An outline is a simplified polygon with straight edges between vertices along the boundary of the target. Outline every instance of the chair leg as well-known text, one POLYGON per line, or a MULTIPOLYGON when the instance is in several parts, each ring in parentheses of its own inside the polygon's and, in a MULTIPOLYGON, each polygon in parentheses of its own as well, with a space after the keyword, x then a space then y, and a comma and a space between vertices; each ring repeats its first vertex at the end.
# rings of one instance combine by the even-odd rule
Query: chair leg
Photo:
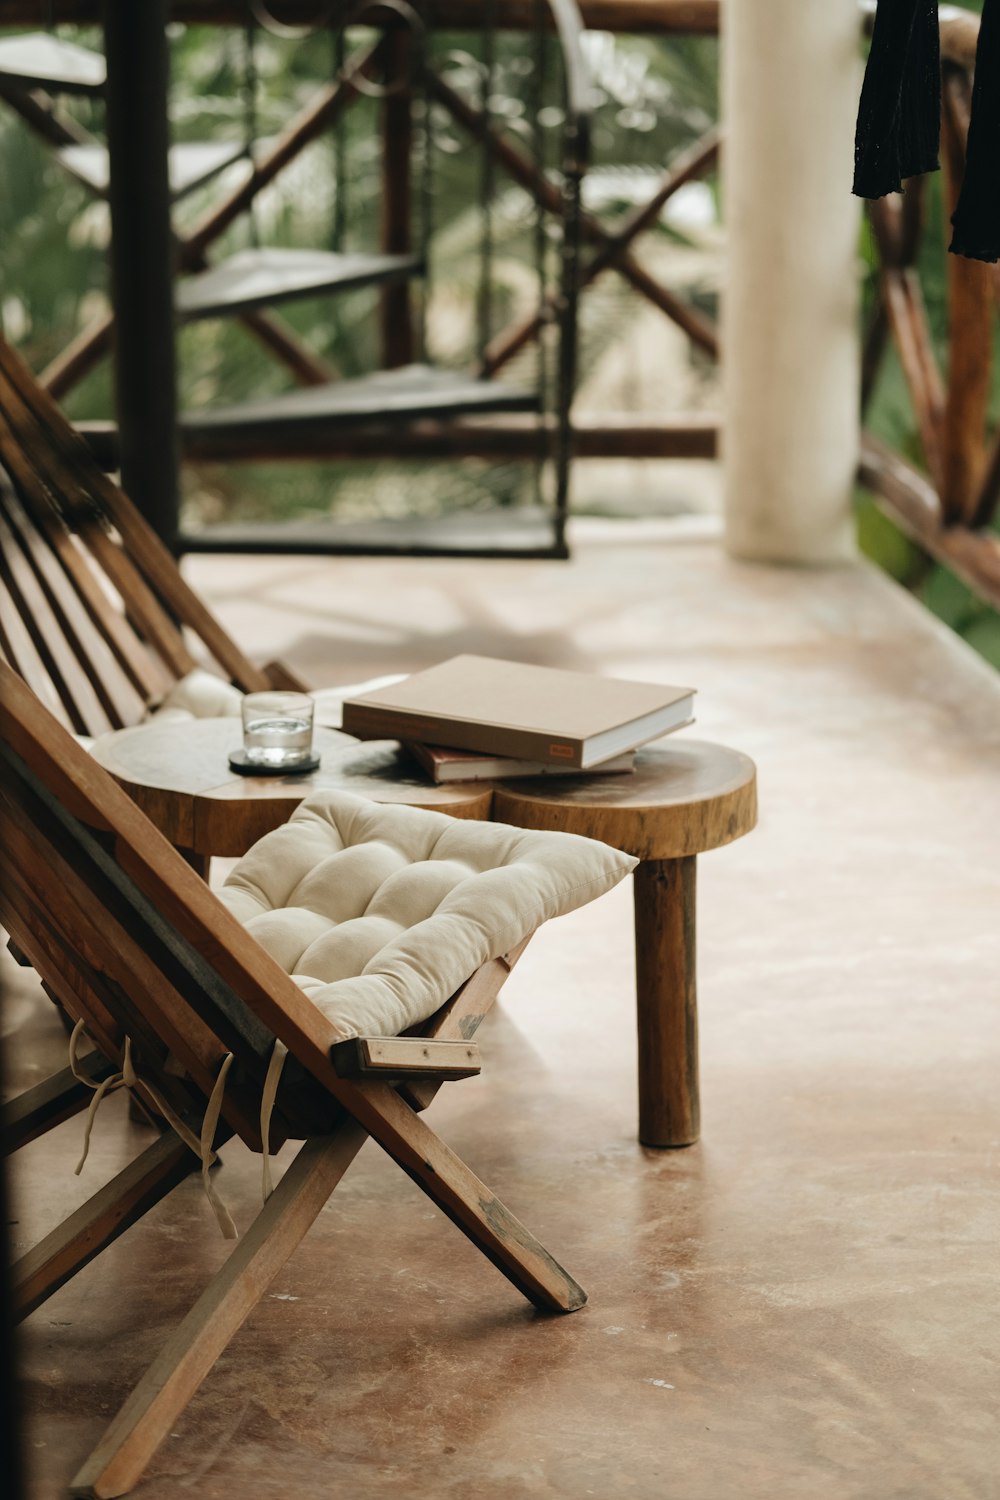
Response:
POLYGON ((19 1319, 27 1316, 165 1196, 199 1164, 187 1146, 171 1133, 160 1138, 63 1222, 10 1269, 14 1305, 19 1319))
POLYGON ((383 1084, 354 1085, 357 1099, 343 1098, 346 1106, 402 1168, 530 1302, 544 1311, 573 1312, 586 1303, 586 1293, 478 1178, 390 1086, 383 1084))
POLYGON ((149 1461, 217 1359, 309 1229, 368 1136, 361 1126, 347 1120, 333 1135, 307 1141, 246 1234, 164 1347, 72 1482, 71 1495, 106 1500, 127 1493, 139 1479, 149 1461))
MULTIPOLYGON (((92 1096, 92 1090, 76 1078, 68 1067, 54 1074, 10 1101, 0 1112, 0 1132, 4 1154, 10 1154, 86 1108, 92 1096)), ((94 1051, 83 1058, 78 1064, 95 1086, 116 1069, 114 1064, 94 1051)))

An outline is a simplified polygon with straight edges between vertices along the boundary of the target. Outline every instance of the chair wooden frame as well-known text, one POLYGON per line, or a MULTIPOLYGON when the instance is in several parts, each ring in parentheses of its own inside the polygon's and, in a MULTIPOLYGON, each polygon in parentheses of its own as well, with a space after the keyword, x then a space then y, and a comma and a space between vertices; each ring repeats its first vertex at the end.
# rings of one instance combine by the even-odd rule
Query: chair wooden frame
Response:
MULTIPOLYGON (((83 1020, 102 1057, 120 1065, 129 1038, 139 1097, 154 1110, 160 1094, 196 1134, 226 1055, 232 1055, 214 1147, 233 1135, 260 1151, 259 1105, 262 1082, 275 1037, 289 1052, 270 1127, 270 1150, 291 1138, 305 1142, 253 1224, 177 1329, 73 1481, 74 1495, 109 1497, 128 1492, 214 1363, 315 1219, 369 1135, 539 1310, 570 1312, 585 1302, 584 1292, 420 1117, 446 1074, 420 1062, 431 1041, 468 1043, 524 946, 481 967, 412 1040, 393 1084, 369 1073, 342 1077, 334 1059, 337 1030, 243 928, 128 798, 44 708, 13 670, 1 663, 0 812, 9 866, 0 899, 1 919, 50 991, 76 1020, 83 1020)), ((178 1136, 169 1130, 13 1268, 21 1313, 33 1310, 187 1176, 198 1160, 178 1136)), ((8 1144, 30 1137, 24 1110, 8 1144)))

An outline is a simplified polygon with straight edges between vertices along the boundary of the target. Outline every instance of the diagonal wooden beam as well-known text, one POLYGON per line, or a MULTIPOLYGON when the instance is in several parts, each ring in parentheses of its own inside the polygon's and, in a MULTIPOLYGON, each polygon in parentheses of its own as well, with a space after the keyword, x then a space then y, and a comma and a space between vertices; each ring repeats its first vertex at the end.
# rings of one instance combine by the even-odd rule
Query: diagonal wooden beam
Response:
MULTIPOLYGON (((579 283, 581 289, 590 284, 605 270, 614 265, 616 259, 640 233, 654 225, 667 202, 681 187, 701 176, 713 166, 718 159, 720 144, 720 131, 713 129, 680 157, 665 175, 658 190, 648 202, 635 208, 617 230, 608 232, 606 243, 583 268, 579 283)), ((482 366, 482 375, 492 376, 539 334, 556 310, 559 298, 550 292, 536 312, 503 330, 488 346, 482 366)))
POLYGON ((303 1238, 367 1138, 363 1129, 349 1120, 333 1136, 307 1141, 246 1234, 167 1342, 74 1479, 72 1493, 106 1497, 122 1495, 135 1485, 154 1453, 215 1362, 303 1238))
POLYGON ((27 92, 8 81, 0 81, 0 97, 48 144, 55 147, 92 143, 93 139, 72 117, 59 113, 50 97, 39 90, 27 92))
MULTIPOLYGON (((902 269, 913 266, 924 228, 926 199, 924 176, 909 180, 899 203, 893 196, 882 200, 883 238, 880 247, 880 259, 884 260, 891 246, 893 263, 902 269)), ((864 336, 861 384, 861 409, 863 414, 870 404, 891 332, 885 301, 883 284, 879 281, 869 322, 864 336)))
POLYGON ((858 480, 877 495, 882 508, 918 545, 969 585, 972 590, 996 609, 1000 609, 1000 537, 989 531, 974 531, 965 526, 944 524, 941 514, 939 496, 926 476, 869 434, 864 434, 858 480))
MULTIPOLYGON (((260 309, 243 311, 238 320, 267 348, 288 367, 299 382, 305 385, 323 384, 337 377, 337 372, 333 366, 309 349, 278 314, 260 309)), ((89 372, 111 348, 114 320, 111 312, 103 313, 76 336, 45 368, 39 376, 40 383, 57 399, 63 396, 89 372)))
POLYGON ((607 233, 606 244, 591 263, 595 274, 612 264, 640 233, 654 226, 667 202, 685 185, 701 177, 717 163, 721 144, 721 130, 713 128, 682 154, 671 166, 653 197, 647 203, 638 206, 627 216, 619 229, 607 233))
POLYGON ((39 381, 56 399, 60 398, 81 381, 92 368, 110 351, 113 333, 113 318, 109 312, 103 312, 96 317, 71 340, 39 374, 39 381))
POLYGON ((12 1282, 18 1318, 27 1316, 165 1196, 198 1165, 196 1157, 172 1131, 158 1139, 102 1189, 66 1219, 12 1267, 12 1282))
MULTIPOLYGON (((0 1112, 0 1141, 5 1156, 27 1144, 58 1124, 85 1109, 92 1099, 92 1091, 68 1067, 50 1076, 7 1103, 0 1112)), ((92 1052, 77 1064, 79 1072, 84 1072, 94 1087, 114 1071, 114 1065, 98 1052, 92 1052)))
MULTIPOLYGON (((488 147, 511 177, 529 193, 537 203, 555 216, 561 216, 562 199, 558 188, 479 111, 465 100, 432 70, 424 70, 429 91, 463 128, 488 147)), ((635 258, 627 248, 615 252, 614 268, 642 294, 682 328, 694 342, 714 356, 718 354, 718 337, 713 325, 657 281, 635 258)), ((582 213, 579 221, 585 238, 604 248, 610 237, 609 232, 594 215, 582 213)))
POLYGON ((888 324, 898 351, 904 375, 914 408, 926 461, 937 483, 941 472, 940 430, 944 405, 944 392, 930 337, 918 279, 912 267, 902 264, 902 225, 897 212, 885 198, 870 203, 870 215, 881 264, 881 288, 888 324))
POLYGON ((366 50, 357 52, 347 63, 342 77, 322 90, 299 113, 258 160, 250 177, 207 213, 200 224, 184 237, 180 247, 181 263, 187 269, 200 268, 200 256, 242 214, 249 209, 257 195, 315 139, 334 124, 345 110, 361 96, 360 78, 374 76, 386 50, 383 38, 366 50))
POLYGON ((244 328, 254 336, 260 344, 284 364, 301 385, 321 385, 337 379, 340 373, 332 363, 314 352, 304 343, 288 322, 275 311, 260 308, 246 310, 237 318, 244 328))
MULTIPOLYGON (((206 250, 249 208, 262 190, 361 95, 358 79, 377 68, 384 47, 381 41, 359 53, 347 64, 343 78, 321 90, 300 112, 259 159, 252 174, 205 214, 200 224, 177 243, 178 264, 190 273, 207 267, 206 250)), ((56 398, 65 394, 110 350, 114 315, 107 313, 99 315, 42 371, 41 382, 56 398)), ((278 314, 251 311, 242 314, 239 320, 291 369, 296 378, 307 385, 325 383, 337 374, 330 365, 312 353, 278 314)))

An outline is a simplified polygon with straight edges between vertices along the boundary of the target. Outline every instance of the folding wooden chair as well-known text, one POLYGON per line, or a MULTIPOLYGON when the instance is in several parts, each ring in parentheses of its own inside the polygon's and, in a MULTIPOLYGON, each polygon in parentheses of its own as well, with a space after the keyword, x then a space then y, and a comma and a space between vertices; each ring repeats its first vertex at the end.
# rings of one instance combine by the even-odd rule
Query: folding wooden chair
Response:
MULTIPOLYGON (((308 1229, 368 1136, 372 1137, 538 1309, 572 1312, 586 1301, 582 1290, 418 1115, 443 1081, 479 1070, 472 1035, 525 945, 480 967, 416 1036, 349 1047, 348 1068, 334 1027, 9 668, 1 664, 0 811, 8 860, 0 917, 45 984, 98 1045, 91 1076, 114 1066, 149 1108, 178 1121, 209 1152, 235 1133, 254 1151, 262 1150, 259 1103, 276 1037, 289 1049, 268 1133, 271 1151, 290 1138, 306 1142, 247 1233, 176 1331, 74 1480, 73 1494, 114 1497, 130 1489, 214 1362, 308 1229), (217 1129, 210 1118, 225 1066, 228 1070, 217 1129)), ((23 1259, 14 1270, 21 1313, 31 1312, 199 1165, 193 1150, 171 1129, 23 1259)), ((80 1105, 76 1081, 63 1098, 51 1083, 14 1107, 5 1143, 12 1148, 80 1105)))

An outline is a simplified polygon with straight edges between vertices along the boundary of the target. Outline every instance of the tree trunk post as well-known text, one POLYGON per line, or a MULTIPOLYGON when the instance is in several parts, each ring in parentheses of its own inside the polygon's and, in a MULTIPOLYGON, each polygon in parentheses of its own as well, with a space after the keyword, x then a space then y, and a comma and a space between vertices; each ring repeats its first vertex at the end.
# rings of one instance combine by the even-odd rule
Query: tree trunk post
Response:
POLYGON ((815 565, 846 560, 854 554, 851 498, 859 447, 858 244, 859 205, 851 194, 855 116, 860 86, 860 25, 857 1, 728 0, 723 15, 724 204, 728 238, 728 263, 723 312, 725 542, 736 558, 815 565))
POLYGON ((112 227, 111 288, 114 313, 115 389, 121 448, 121 473, 123 488, 169 548, 176 549, 178 528, 179 474, 173 286, 175 249, 172 229, 168 166, 169 127, 168 116, 169 56, 167 33, 168 0, 104 0, 104 26, 107 67, 106 102, 110 177, 109 194, 112 227))

